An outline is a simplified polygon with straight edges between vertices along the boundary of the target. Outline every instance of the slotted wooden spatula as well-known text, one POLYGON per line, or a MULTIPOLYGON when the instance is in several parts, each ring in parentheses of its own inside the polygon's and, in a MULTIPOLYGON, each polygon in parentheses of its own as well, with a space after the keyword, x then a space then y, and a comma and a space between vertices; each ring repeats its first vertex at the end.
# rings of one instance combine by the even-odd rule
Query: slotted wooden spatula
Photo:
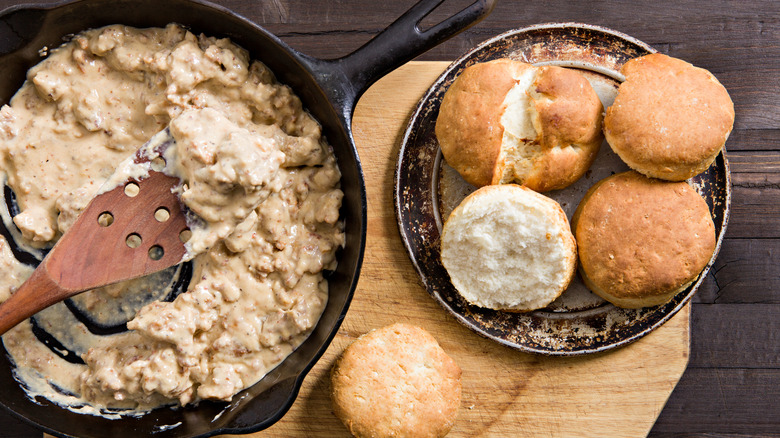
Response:
MULTIPOLYGON (((172 189, 179 183, 178 179, 157 171, 165 164, 158 157, 153 163, 148 178, 127 180, 123 184, 94 198, 72 226, 59 240, 25 283, 0 306, 0 336, 20 322, 51 305, 87 290, 153 273, 179 263, 185 254, 184 239, 188 229, 183 208, 172 189)), ((174 142, 167 129, 155 137, 155 149, 159 154, 174 142)), ((143 152, 146 148, 142 147, 134 157, 136 163, 148 162, 151 155, 143 152)))

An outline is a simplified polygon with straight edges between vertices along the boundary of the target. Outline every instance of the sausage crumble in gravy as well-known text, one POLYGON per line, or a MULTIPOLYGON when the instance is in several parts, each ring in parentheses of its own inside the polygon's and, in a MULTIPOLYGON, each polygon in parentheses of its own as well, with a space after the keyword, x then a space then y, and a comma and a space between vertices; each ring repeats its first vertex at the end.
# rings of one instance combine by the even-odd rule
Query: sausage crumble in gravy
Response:
MULTIPOLYGON (((63 344, 72 345, 84 364, 66 361, 35 338, 30 320, 23 322, 1 338, 15 364, 17 376, 31 395, 42 395, 75 411, 95 414, 143 412, 163 404, 185 404, 208 398, 226 400, 259 380, 303 342, 320 317, 328 298, 328 286, 322 271, 335 269, 335 251, 344 244, 343 223, 338 216, 342 198, 339 172, 332 150, 322 137, 320 127, 289 88, 278 83, 264 64, 250 61, 247 52, 225 39, 197 36, 176 25, 144 30, 116 25, 80 33, 29 71, 25 84, 0 112, 0 165, 6 184, 14 191, 19 211, 8 228, 18 227, 17 244, 30 249, 50 247, 64 233, 121 162, 168 124, 177 146, 166 154, 167 168, 183 179, 182 200, 210 226, 194 229, 187 249, 194 256, 192 280, 187 290, 170 302, 156 301, 143 305, 127 324, 128 331, 108 336, 93 335, 60 305, 47 309, 49 322, 59 319, 65 329, 49 332, 63 344)), ((0 237, 0 300, 4 300, 30 275, 31 268, 15 260, 7 241, 0 237)), ((123 289, 114 285, 109 290, 86 292, 90 306, 123 299, 123 289)))

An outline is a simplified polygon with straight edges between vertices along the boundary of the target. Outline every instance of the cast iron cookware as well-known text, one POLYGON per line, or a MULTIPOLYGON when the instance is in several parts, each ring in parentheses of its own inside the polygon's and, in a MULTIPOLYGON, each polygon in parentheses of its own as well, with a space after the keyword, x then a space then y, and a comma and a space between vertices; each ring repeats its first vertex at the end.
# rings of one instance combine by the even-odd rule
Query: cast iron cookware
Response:
MULTIPOLYGON (((707 202, 715 225, 717 244, 712 259, 697 279, 667 304, 639 309, 619 309, 588 291, 577 275, 565 293, 548 307, 525 313, 502 312, 471 305, 454 289, 440 260, 440 232, 449 212, 459 201, 476 188, 465 183, 443 159, 434 130, 443 94, 465 68, 476 63, 506 57, 538 65, 557 65, 576 69, 590 80, 606 107, 610 105, 623 78, 620 69, 627 60, 656 51, 652 47, 625 34, 601 27, 576 23, 549 23, 510 31, 487 40, 452 63, 433 84, 415 109, 403 138, 396 167, 394 200, 399 229, 410 258, 430 295, 462 324, 493 341, 525 352, 562 356, 580 355, 599 352, 626 345, 649 333, 667 321, 689 301, 702 282, 719 251, 728 220, 730 200, 730 174, 724 149, 709 169, 688 181, 707 202)), ((562 190, 544 193, 560 203, 570 217, 587 190, 598 181, 614 173, 629 170, 605 141, 594 163, 586 174, 574 184, 562 190)))
POLYGON ((266 428, 282 417, 293 403, 305 375, 328 347, 346 313, 358 279, 366 234, 366 195, 361 166, 354 144, 351 128, 352 113, 358 98, 376 80, 411 59, 480 20, 492 10, 495 0, 478 0, 445 20, 423 31, 418 23, 444 0, 422 0, 365 45, 345 57, 333 60, 320 60, 299 53, 259 26, 225 8, 199 0, 81 0, 51 5, 33 5, 13 7, 0 14, 0 104, 6 103, 23 82, 27 70, 42 59, 41 49, 58 47, 67 36, 91 28, 112 24, 124 24, 139 27, 164 26, 175 21, 196 33, 229 38, 249 52, 252 59, 260 60, 274 72, 280 82, 289 85, 323 127, 323 131, 334 150, 342 173, 343 204, 342 213, 346 227, 346 244, 338 256, 338 269, 329 276, 330 297, 322 317, 307 340, 280 365, 255 385, 236 395, 231 403, 204 401, 193 407, 157 409, 140 417, 126 417, 116 420, 73 413, 41 398, 31 401, 12 375, 12 366, 4 348, 0 357, 0 404, 14 415, 54 435, 88 437, 135 437, 152 435, 162 437, 203 437, 226 433, 248 433, 266 428))

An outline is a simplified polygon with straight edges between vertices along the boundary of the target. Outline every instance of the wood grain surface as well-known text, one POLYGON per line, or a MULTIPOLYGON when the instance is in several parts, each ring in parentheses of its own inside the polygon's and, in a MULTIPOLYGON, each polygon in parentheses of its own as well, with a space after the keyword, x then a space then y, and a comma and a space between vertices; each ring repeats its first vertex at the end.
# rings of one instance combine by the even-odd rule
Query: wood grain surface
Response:
POLYGON ((365 260, 353 302, 335 341, 305 380, 301 394, 291 410, 281 421, 257 436, 300 437, 349 437, 347 430, 333 414, 329 397, 328 373, 336 357, 357 337, 373 329, 399 321, 419 325, 432 333, 463 370, 463 397, 458 419, 449 437, 493 436, 564 437, 646 436, 688 362, 688 307, 660 329, 632 345, 609 353, 577 358, 551 358, 520 353, 481 337, 462 326, 433 300, 422 286, 400 240, 393 207, 393 176, 401 139, 411 110, 448 62, 412 62, 379 81, 359 101, 353 124, 355 139, 365 172, 368 200, 368 234, 365 260))
MULTIPOLYGON (((541 2, 501 0, 492 14, 484 21, 418 58, 425 60, 450 61, 483 40, 514 28, 540 23, 573 21, 609 27, 636 37, 664 53, 681 58, 713 72, 729 91, 737 109, 735 128, 727 144, 733 183, 733 201, 729 227, 718 259, 691 306, 691 354, 688 367, 650 432, 649 436, 780 436, 780 281, 780 98, 780 2, 773 0, 639 0, 553 0, 541 2)), ((218 0, 222 4, 265 27, 293 47, 315 57, 331 58, 346 54, 368 40, 414 4, 415 0, 378 1, 372 0, 218 0)), ((40 436, 36 431, 0 412, 0 436, 21 437, 40 436)), ((429 25, 464 6, 469 0, 449 0, 425 22, 429 25)), ((360 281, 393 282, 399 279, 364 278, 360 281)), ((13 5, 19 0, 0 0, 0 9, 13 5)), ((376 164, 363 161, 367 171, 376 164)), ((522 435, 521 430, 507 435, 522 435)))

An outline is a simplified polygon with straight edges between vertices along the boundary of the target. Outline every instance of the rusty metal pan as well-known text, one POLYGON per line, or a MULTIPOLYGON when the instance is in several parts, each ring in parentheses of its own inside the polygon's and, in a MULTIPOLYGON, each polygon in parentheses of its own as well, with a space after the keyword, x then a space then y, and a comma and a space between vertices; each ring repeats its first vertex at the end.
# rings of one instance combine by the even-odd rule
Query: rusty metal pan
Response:
MULTIPOLYGON (((558 65, 577 69, 588 78, 607 108, 611 103, 623 78, 619 71, 626 61, 655 51, 650 46, 624 34, 601 27, 574 23, 538 25, 504 33, 481 44, 451 64, 433 84, 415 109, 403 137, 395 173, 394 201, 400 235, 423 284, 431 296, 460 322, 481 335, 512 348, 531 353, 569 356, 600 352, 628 344, 649 333, 667 321, 689 301, 699 286, 718 254, 728 220, 731 195, 728 163, 724 151, 707 171, 688 181, 707 202, 715 224, 717 244, 712 260, 693 284, 664 305, 639 309, 620 309, 604 301, 586 289, 578 275, 562 296, 546 308, 526 313, 501 312, 470 305, 457 293, 440 261, 440 234, 443 221, 457 204, 475 188, 466 183, 443 159, 434 131, 435 122, 444 93, 462 70, 472 64, 507 57, 539 65, 558 65)), ((605 142, 594 164, 585 176, 569 188, 546 194, 559 201, 570 218, 587 189, 601 178, 628 169, 605 142)))

